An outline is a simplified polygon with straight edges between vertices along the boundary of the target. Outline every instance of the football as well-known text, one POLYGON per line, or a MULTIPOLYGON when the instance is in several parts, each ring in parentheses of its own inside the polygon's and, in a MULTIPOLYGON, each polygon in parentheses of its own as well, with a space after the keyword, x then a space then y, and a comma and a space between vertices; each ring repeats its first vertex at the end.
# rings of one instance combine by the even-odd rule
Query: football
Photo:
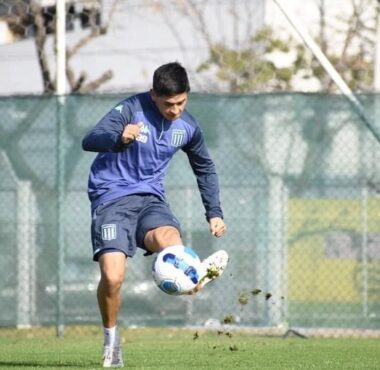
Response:
POLYGON ((181 246, 172 246, 165 249, 157 254, 153 262, 152 269, 153 278, 158 287, 164 292, 170 295, 178 295, 189 294, 197 285, 204 274, 202 274, 202 266, 200 258, 192 248, 181 246))

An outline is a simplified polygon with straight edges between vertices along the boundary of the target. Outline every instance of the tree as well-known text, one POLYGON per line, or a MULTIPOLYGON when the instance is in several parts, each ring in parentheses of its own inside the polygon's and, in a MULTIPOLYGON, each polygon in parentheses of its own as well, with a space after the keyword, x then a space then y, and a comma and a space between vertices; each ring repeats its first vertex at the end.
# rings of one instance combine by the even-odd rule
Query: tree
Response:
MULTIPOLYGON (((55 42, 56 31, 56 10, 54 2, 49 6, 42 6, 40 2, 32 0, 30 4, 22 1, 15 4, 9 5, 11 15, 5 18, 11 31, 19 37, 33 37, 36 49, 38 61, 43 83, 43 93, 49 95, 55 93, 56 79, 52 74, 52 66, 53 62, 47 57, 49 45, 48 40, 52 37, 55 42)), ((88 80, 88 75, 86 71, 76 73, 71 63, 73 58, 79 53, 81 49, 95 39, 104 35, 108 32, 113 14, 118 0, 113 0, 111 11, 107 22, 102 25, 100 21, 100 5, 97 0, 91 2, 79 12, 76 11, 74 3, 67 2, 66 7, 66 13, 67 31, 74 29, 74 22, 76 18, 80 18, 82 28, 87 28, 89 31, 74 44, 67 47, 66 54, 66 76, 70 89, 70 93, 88 93, 94 91, 114 76, 112 70, 107 70, 98 77, 91 81, 88 80)))
MULTIPOLYGON (((297 41, 288 33, 280 32, 267 25, 258 30, 253 22, 255 14, 259 12, 259 2, 251 1, 238 3, 231 1, 228 6, 229 17, 227 24, 223 18, 213 20, 222 24, 217 27, 225 34, 222 36, 210 28, 209 7, 213 4, 212 0, 197 1, 196 0, 170 2, 170 10, 164 2, 153 2, 162 14, 180 43, 180 31, 166 13, 173 12, 173 8, 191 24, 194 30, 201 38, 208 48, 208 56, 198 67, 198 72, 212 72, 217 80, 222 83, 224 90, 232 92, 244 92, 297 90, 299 81, 312 79, 320 81, 320 91, 335 91, 336 88, 323 68, 301 41, 297 41), (287 64, 282 63, 287 59, 287 64)), ((367 91, 373 89, 374 67, 374 53, 376 38, 377 0, 347 0, 350 6, 346 8, 345 15, 334 16, 328 13, 330 4, 324 0, 315 0, 314 4, 319 12, 320 24, 319 35, 313 35, 328 58, 350 87, 356 91, 367 91)), ((221 88, 220 83, 217 89, 221 88)))
MULTIPOLYGON (((318 0, 318 5, 320 17, 320 32, 317 40, 320 45, 322 50, 352 90, 357 91, 367 91, 373 89, 374 73, 374 52, 376 44, 376 24, 378 21, 378 5, 376 0, 350 0, 350 12, 346 15, 337 15, 327 31, 326 19, 327 7, 325 0, 318 0), (342 40, 339 47, 335 41, 338 36, 342 40), (326 33, 329 32, 330 37, 327 40, 326 33)), ((311 63, 311 67, 313 74, 323 82, 322 89, 327 91, 336 90, 331 79, 317 62, 314 59, 311 63)))
POLYGON ((264 27, 249 38, 248 43, 238 50, 232 48, 220 43, 215 43, 210 46, 210 57, 198 67, 197 71, 202 72, 211 69, 213 66, 217 68, 217 77, 222 81, 227 83, 229 92, 250 92, 255 91, 292 90, 292 77, 301 69, 305 67, 305 49, 302 45, 296 44, 293 38, 289 37, 285 40, 280 39, 274 35, 274 31, 269 27, 264 27), (289 66, 277 67, 275 61, 270 57, 276 53, 286 54, 291 52, 291 50, 295 51, 294 60, 289 66))

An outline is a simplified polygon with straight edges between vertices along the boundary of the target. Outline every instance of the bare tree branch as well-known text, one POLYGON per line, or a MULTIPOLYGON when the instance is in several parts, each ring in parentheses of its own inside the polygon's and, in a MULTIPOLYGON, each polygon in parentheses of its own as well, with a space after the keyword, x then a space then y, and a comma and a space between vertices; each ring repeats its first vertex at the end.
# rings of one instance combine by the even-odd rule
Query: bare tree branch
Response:
MULTIPOLYGON (((68 47, 66 51, 66 77, 70 87, 71 91, 82 92, 91 92, 90 88, 95 89, 112 77, 112 72, 107 71, 100 77, 95 80, 91 83, 84 84, 87 79, 87 74, 83 71, 76 79, 74 69, 70 66, 70 62, 73 57, 80 52, 80 50, 96 38, 106 34, 109 28, 119 0, 113 0, 110 13, 107 22, 105 26, 101 26, 97 24, 98 9, 87 9, 88 20, 90 27, 90 32, 82 38, 75 44, 71 47, 68 47)), ((35 1, 30 1, 30 11, 33 19, 34 31, 34 40, 36 48, 37 56, 43 82, 43 92, 46 94, 53 94, 55 90, 55 79, 51 74, 49 62, 46 52, 47 33, 54 33, 54 39, 56 35, 54 31, 54 24, 51 20, 48 26, 46 23, 45 14, 46 9, 35 1)), ((26 11, 23 7, 19 12, 18 21, 22 25, 27 22, 27 15, 26 11)), ((11 19, 9 24, 13 24, 15 20, 11 19)), ((54 13, 51 13, 52 18, 54 13)))
POLYGON ((37 51, 37 55, 42 75, 43 83, 43 89, 44 93, 52 93, 55 89, 55 85, 52 80, 50 70, 45 51, 46 35, 46 31, 42 15, 42 7, 34 2, 32 2, 31 7, 31 11, 34 17, 35 29, 36 34, 34 39, 37 51))
POLYGON ((70 87, 73 92, 74 88, 74 87, 76 83, 75 81, 75 77, 73 69, 70 67, 68 63, 66 63, 66 77, 70 87))
POLYGON ((67 48, 67 52, 66 57, 67 55, 67 60, 70 60, 74 55, 78 53, 78 51, 89 43, 94 39, 107 33, 107 29, 104 27, 98 27, 91 30, 90 34, 87 35, 78 41, 73 47, 69 48, 67 48))
POLYGON ((82 94, 88 93, 94 91, 100 87, 103 84, 109 80, 113 78, 113 73, 111 70, 107 70, 109 71, 104 72, 100 77, 87 84, 82 86, 78 91, 80 93, 84 93, 82 94))
POLYGON ((72 89, 73 92, 80 92, 81 89, 84 83, 87 79, 88 76, 86 72, 82 71, 78 79, 73 86, 72 89))
MULTIPOLYGON (((194 24, 198 31, 201 33, 210 49, 213 47, 213 42, 207 27, 207 23, 204 17, 202 10, 197 7, 196 3, 192 0, 188 0, 188 3, 190 7, 190 11, 195 15, 195 17, 191 16, 191 13, 189 13, 190 17, 190 19, 194 19, 198 22, 194 24)), ((206 5, 207 1, 203 1, 203 5, 206 5)))
POLYGON ((88 93, 94 91, 113 77, 113 72, 109 70, 105 72, 98 78, 91 82, 84 84, 88 77, 87 73, 81 72, 78 79, 76 81, 73 69, 70 65, 70 61, 79 51, 93 40, 98 37, 105 35, 108 31, 111 21, 116 9, 116 6, 119 0, 114 0, 112 4, 107 23, 105 26, 98 26, 96 23, 96 12, 92 11, 90 14, 90 21, 91 29, 90 33, 79 40, 75 45, 70 48, 67 48, 66 55, 66 75, 72 91, 82 93, 88 93))

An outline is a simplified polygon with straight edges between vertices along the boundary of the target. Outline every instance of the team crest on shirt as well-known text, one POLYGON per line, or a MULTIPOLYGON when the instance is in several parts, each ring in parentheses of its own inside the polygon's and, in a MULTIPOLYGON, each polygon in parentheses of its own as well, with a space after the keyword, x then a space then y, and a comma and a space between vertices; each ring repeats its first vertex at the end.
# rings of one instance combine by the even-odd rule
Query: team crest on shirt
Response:
POLYGON ((104 240, 108 241, 113 240, 117 238, 117 232, 116 225, 114 224, 104 224, 101 226, 101 230, 102 240, 104 240))
POLYGON ((171 145, 177 147, 181 145, 182 145, 185 135, 185 130, 179 129, 173 129, 171 139, 171 145))

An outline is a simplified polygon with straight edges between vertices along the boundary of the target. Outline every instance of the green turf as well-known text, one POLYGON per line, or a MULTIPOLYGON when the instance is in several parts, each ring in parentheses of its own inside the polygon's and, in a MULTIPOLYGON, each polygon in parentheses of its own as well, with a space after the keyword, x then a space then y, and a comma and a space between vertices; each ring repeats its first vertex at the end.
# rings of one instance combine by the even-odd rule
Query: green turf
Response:
MULTIPOLYGON (((163 329, 124 329, 122 333, 126 367, 136 369, 279 369, 380 369, 380 341, 376 339, 318 339, 314 338, 304 339, 293 337, 287 339, 271 337, 259 337, 240 332, 208 332, 193 330, 163 329)), ((18 331, 0 329, 0 369, 95 369, 100 368, 100 359, 102 339, 99 330, 87 331, 87 335, 75 335, 71 332, 64 338, 55 338, 53 332, 45 333, 18 331)))

